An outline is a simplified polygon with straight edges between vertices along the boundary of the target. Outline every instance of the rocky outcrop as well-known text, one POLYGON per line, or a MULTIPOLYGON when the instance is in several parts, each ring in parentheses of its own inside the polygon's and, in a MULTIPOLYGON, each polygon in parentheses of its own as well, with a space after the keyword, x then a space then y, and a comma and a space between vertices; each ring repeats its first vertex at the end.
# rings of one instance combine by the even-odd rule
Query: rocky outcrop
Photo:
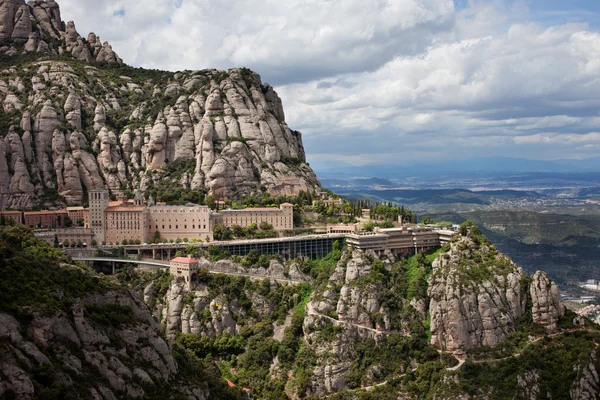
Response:
POLYGON ((428 295, 430 299, 429 309, 431 317, 431 344, 446 351, 464 350, 482 346, 494 346, 506 339, 507 335, 515 330, 517 319, 525 313, 528 293, 524 291, 522 283, 525 278, 523 271, 504 255, 500 254, 491 244, 478 244, 469 238, 464 237, 453 243, 450 251, 441 255, 433 264, 433 273, 429 280, 428 295))
POLYGON ((590 400, 597 399, 600 392, 600 384, 599 369, 600 365, 598 358, 597 349, 591 353, 589 363, 574 367, 577 373, 577 376, 570 389, 570 395, 572 400, 590 400))
POLYGON ((549 334, 558 332, 558 319, 565 314, 565 309, 561 302, 558 286, 548 278, 545 272, 538 271, 530 279, 508 257, 499 253, 487 239, 480 237, 460 237, 452 243, 449 251, 440 255, 433 263, 433 273, 429 281, 428 294, 430 298, 429 310, 431 317, 431 344, 440 349, 449 351, 464 350, 485 346, 496 346, 506 339, 508 335, 517 328, 516 321, 528 311, 527 306, 529 299, 532 305, 531 310, 532 322, 543 326, 549 334))
MULTIPOLYGON (((270 85, 261 81, 260 76, 246 69, 187 71, 179 74, 125 70, 118 76, 101 66, 122 62, 111 46, 91 32, 85 41, 78 33, 74 22, 60 21, 60 10, 54 1, 32 0, 27 5, 21 0, 1 0, 0 5, 0 38, 14 44, 2 48, 16 56, 22 53, 69 56, 81 62, 76 64, 54 61, 31 62, 29 57, 25 64, 15 57, 15 67, 0 75, 0 103, 23 144, 24 157, 15 162, 10 149, 4 148, 4 157, 18 168, 0 169, 0 181, 4 182, 0 194, 0 208, 19 206, 26 209, 50 204, 38 204, 43 195, 58 192, 62 204, 81 204, 85 192, 106 186, 115 195, 139 189, 147 191, 165 181, 176 180, 183 190, 205 190, 219 198, 237 199, 252 195, 297 195, 300 191, 311 192, 319 188, 319 182, 306 161, 301 135, 287 126, 281 100, 270 85), (101 63, 96 67, 85 64, 89 62, 101 63)), ((0 138, 4 138, 9 134, 7 125, 0 138)))
POLYGON ((530 293, 532 301, 532 314, 533 322, 543 326, 549 334, 556 333, 558 320, 565 314, 565 307, 561 302, 560 293, 557 285, 548 278, 545 272, 541 271, 537 271, 533 276, 533 280, 530 286, 530 293))
MULTIPOLYGON (((79 385, 79 392, 88 385, 88 398, 118 398, 122 397, 143 398, 157 383, 177 380, 178 366, 171 352, 170 345, 161 338, 158 325, 152 318, 146 307, 138 300, 121 292, 109 292, 90 296, 75 303, 69 313, 59 312, 53 315, 37 314, 26 322, 19 321, 9 314, 0 313, 0 368, 3 378, 0 382, 0 395, 16 396, 21 399, 34 399, 39 394, 32 381, 30 371, 45 368, 56 371, 59 379, 54 381, 57 390, 71 389, 75 380, 86 380, 85 385, 79 385), (119 326, 107 327, 90 318, 86 307, 92 307, 96 310, 120 309, 131 313, 131 322, 119 326), (90 375, 92 370, 96 375, 90 375)), ((192 399, 205 399, 209 394, 205 387, 191 387, 196 394, 192 399)))
POLYGON ((92 60, 103 63, 116 63, 123 64, 121 60, 108 43, 100 46, 94 41, 84 41, 77 31, 74 22, 70 21, 66 25, 62 20, 59 6, 55 1, 39 0, 32 0, 26 4, 24 0, 1 0, 0 5, 0 40, 15 43, 10 47, 6 46, 5 53, 13 55, 20 51, 59 55, 71 54, 76 59, 88 62, 92 60), (16 45, 21 43, 26 43, 22 50, 16 45))

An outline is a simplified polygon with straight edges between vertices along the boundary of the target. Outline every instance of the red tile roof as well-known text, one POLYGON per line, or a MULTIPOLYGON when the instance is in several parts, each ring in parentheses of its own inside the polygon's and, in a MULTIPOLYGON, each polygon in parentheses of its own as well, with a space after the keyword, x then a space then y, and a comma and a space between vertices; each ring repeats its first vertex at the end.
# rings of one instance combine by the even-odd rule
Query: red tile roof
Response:
POLYGON ((67 210, 65 209, 61 210, 45 210, 34 212, 25 212, 24 214, 25 216, 44 215, 52 215, 63 214, 67 214, 67 210))
POLYGON ((190 264, 193 263, 198 262, 198 261, 192 258, 181 257, 177 257, 173 259, 172 258, 171 262, 184 263, 190 264))

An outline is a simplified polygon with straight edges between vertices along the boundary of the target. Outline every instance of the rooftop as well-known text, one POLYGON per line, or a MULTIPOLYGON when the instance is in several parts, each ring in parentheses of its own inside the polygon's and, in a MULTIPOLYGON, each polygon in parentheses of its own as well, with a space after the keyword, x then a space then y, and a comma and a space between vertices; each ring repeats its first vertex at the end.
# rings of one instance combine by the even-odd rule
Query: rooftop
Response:
POLYGON ((247 208, 245 209, 231 209, 221 210, 218 212, 276 212, 281 210, 278 208, 247 208))
POLYGON ((198 261, 192 258, 181 257, 177 257, 173 259, 172 258, 171 262, 182 263, 190 264, 195 263, 199 262, 198 261))
POLYGON ((61 209, 63 210, 46 210, 31 212, 25 212, 24 215, 27 216, 41 215, 56 214, 63 214, 67 213, 67 210, 65 209, 61 209))
POLYGON ((116 206, 110 206, 104 211, 109 212, 140 212, 145 210, 145 206, 124 205, 120 205, 116 206))

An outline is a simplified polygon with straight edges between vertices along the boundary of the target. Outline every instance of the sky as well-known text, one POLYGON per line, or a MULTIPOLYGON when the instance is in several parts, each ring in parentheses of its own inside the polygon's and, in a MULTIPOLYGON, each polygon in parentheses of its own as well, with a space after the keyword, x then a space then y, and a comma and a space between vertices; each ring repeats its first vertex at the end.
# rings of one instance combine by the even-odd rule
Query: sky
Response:
POLYGON ((353 165, 409 164, 423 161, 496 156, 536 159, 579 159, 600 156, 600 0, 170 0, 59 0, 64 21, 74 20, 82 37, 91 30, 109 42, 128 65, 170 70, 247 67, 259 73, 264 81, 273 85, 283 101, 287 124, 293 129, 302 131, 309 163, 317 168, 346 163, 353 165))

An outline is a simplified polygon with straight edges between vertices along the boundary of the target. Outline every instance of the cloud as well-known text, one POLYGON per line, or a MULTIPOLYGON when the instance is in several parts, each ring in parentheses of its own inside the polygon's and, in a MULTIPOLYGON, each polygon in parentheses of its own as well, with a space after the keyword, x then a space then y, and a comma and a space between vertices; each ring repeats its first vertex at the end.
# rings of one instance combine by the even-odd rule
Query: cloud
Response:
POLYGON ((237 0, 219 1, 197 0, 146 0, 135 2, 120 0, 62 0, 61 5, 65 16, 76 21, 79 29, 85 28, 103 32, 103 38, 111 40, 115 49, 125 56, 127 62, 142 66, 174 70, 219 67, 245 66, 259 71, 273 83, 300 82, 352 72, 376 69, 397 55, 417 54, 430 44, 435 35, 452 27, 454 8, 452 0, 302 0, 237 0), (120 29, 112 29, 115 23, 108 18, 116 12, 122 13, 124 18, 120 29))
POLYGON ((529 2, 517 0, 479 0, 460 3, 456 8, 451 0, 234 0, 224 1, 192 0, 60 0, 64 19, 74 19, 82 36, 93 30, 105 40, 131 65, 173 70, 249 66, 276 87, 283 100, 290 127, 303 131, 309 161, 321 162, 330 159, 359 163, 400 163, 431 157, 448 159, 492 155, 537 158, 587 157, 597 155, 600 121, 600 31, 585 23, 585 13, 552 14, 551 24, 526 8, 529 2))
MULTIPOLYGON (((324 130, 330 135, 346 135, 348 141, 358 143, 356 149, 362 148, 365 141, 377 141, 372 150, 375 154, 396 145, 399 155, 409 148, 429 143, 434 150, 436 144, 446 147, 449 158, 457 154, 477 156, 484 155, 515 155, 525 147, 536 148, 536 152, 528 156, 559 158, 571 151, 580 151, 593 147, 573 147, 575 143, 588 144, 597 140, 600 100, 600 35, 581 24, 568 24, 543 28, 533 23, 509 25, 503 33, 454 41, 444 40, 434 43, 420 56, 397 56, 376 71, 343 76, 357 83, 353 88, 299 84, 286 85, 281 91, 289 107, 288 118, 292 126, 304 128, 308 152, 353 151, 347 146, 340 148, 322 146, 324 130), (548 130, 558 132, 548 136, 548 130), (538 149, 544 145, 552 145, 545 149, 538 149), (570 133, 560 135, 561 130, 570 133)), ((458 25, 467 21, 457 21, 458 25)))

